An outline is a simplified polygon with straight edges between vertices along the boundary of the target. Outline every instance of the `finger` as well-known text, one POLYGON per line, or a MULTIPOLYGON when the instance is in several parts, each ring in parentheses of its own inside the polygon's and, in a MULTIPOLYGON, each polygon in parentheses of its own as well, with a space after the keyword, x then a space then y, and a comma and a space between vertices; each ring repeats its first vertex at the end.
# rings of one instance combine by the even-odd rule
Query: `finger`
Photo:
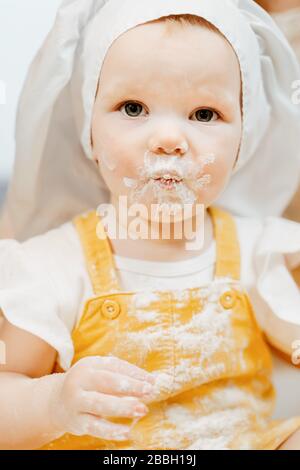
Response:
POLYGON ((122 441, 130 439, 130 427, 125 425, 121 425, 110 422, 107 420, 91 415, 87 414, 82 414, 79 420, 80 422, 79 426, 81 430, 80 435, 88 435, 99 438, 107 440, 111 440, 122 441))
POLYGON ((145 370, 137 366, 119 358, 114 356, 92 356, 89 357, 91 365, 97 368, 104 370, 108 370, 112 371, 126 375, 138 380, 145 380, 151 383, 155 383, 155 378, 152 374, 145 370))
POLYGON ((81 398, 81 404, 80 408, 82 412, 91 414, 102 417, 122 417, 135 418, 144 416, 148 412, 148 408, 142 402, 135 398, 131 397, 117 397, 96 392, 83 392, 81 398))
POLYGON ((106 370, 91 370, 88 372, 87 385, 86 391, 95 391, 109 395, 128 396, 135 396, 139 397, 146 396, 151 396, 155 388, 148 382, 137 380, 126 375, 106 370))

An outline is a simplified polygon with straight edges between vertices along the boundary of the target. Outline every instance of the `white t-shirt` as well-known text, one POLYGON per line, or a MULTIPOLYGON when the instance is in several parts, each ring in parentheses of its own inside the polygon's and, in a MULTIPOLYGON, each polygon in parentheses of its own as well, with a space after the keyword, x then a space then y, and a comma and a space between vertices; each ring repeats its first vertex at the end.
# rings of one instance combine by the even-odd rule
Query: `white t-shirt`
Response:
MULTIPOLYGON (((94 295, 79 237, 71 221, 57 228, 21 243, 12 239, 0 240, 0 306, 6 318, 13 324, 41 338, 57 350, 59 362, 63 369, 69 368, 74 354, 71 333, 82 313, 86 300, 94 295)), ((236 222, 241 252, 241 282, 248 292, 259 324, 274 345, 287 353, 291 353, 293 341, 300 339, 300 291, 289 271, 300 264, 300 224, 276 217, 261 219, 242 217, 234 217, 236 222)), ((154 262, 116 256, 114 258, 122 289, 132 291, 159 290, 194 287, 206 284, 212 280, 215 266, 216 249, 214 241, 202 255, 179 262, 154 262)))

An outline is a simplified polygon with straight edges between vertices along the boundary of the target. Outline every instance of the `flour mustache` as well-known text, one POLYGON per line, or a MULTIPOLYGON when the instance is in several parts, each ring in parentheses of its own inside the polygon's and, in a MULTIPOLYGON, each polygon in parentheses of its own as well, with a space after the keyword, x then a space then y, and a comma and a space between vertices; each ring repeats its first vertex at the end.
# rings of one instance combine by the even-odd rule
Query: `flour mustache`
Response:
POLYGON ((140 168, 140 174, 142 178, 149 179, 165 178, 166 179, 174 179, 179 181, 194 178, 199 172, 199 165, 197 165, 190 159, 182 157, 181 159, 176 156, 167 156, 163 157, 155 156, 149 154, 145 156, 144 166, 140 168))
POLYGON ((130 188, 132 199, 136 199, 143 198, 151 189, 155 196, 160 202, 164 202, 166 197, 166 189, 169 197, 175 198, 175 192, 180 201, 187 203, 194 203, 197 197, 196 192, 206 187, 210 184, 212 179, 210 174, 207 174, 204 170, 207 165, 213 164, 215 160, 215 156, 210 154, 205 156, 200 155, 194 159, 190 156, 164 155, 155 155, 147 151, 144 156, 144 160, 143 164, 137 168, 138 176, 133 179, 127 177, 123 178, 123 182, 127 188, 130 188))

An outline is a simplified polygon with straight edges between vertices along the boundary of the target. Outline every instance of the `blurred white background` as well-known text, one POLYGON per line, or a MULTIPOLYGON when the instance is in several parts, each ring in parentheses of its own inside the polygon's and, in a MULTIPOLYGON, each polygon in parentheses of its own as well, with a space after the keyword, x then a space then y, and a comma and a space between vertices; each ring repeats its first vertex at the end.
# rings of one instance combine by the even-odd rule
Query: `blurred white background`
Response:
POLYGON ((17 103, 26 74, 29 65, 52 25, 55 17, 56 12, 61 0, 0 0, 0 203, 13 166, 15 146, 14 141, 15 119, 17 103))

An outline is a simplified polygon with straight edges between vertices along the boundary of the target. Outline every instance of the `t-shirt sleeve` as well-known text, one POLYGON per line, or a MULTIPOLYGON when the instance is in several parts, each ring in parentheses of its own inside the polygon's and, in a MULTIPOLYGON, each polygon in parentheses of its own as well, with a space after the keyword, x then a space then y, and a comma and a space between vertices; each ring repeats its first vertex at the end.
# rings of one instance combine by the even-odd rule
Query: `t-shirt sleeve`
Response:
POLYGON ((244 259, 243 276, 258 322, 269 340, 275 347, 291 356, 295 344, 300 338, 300 288, 295 281, 291 271, 300 265, 300 224, 286 219, 275 217, 267 217, 266 219, 245 222, 240 230, 241 238, 242 255, 244 259))
POLYGON ((70 367, 74 352, 71 334, 87 293, 87 280, 84 274, 84 261, 80 243, 72 223, 67 223, 56 229, 50 231, 43 235, 38 236, 21 243, 12 239, 0 240, 0 309, 10 323, 39 337, 52 346, 58 353, 58 362, 65 371, 70 367))

